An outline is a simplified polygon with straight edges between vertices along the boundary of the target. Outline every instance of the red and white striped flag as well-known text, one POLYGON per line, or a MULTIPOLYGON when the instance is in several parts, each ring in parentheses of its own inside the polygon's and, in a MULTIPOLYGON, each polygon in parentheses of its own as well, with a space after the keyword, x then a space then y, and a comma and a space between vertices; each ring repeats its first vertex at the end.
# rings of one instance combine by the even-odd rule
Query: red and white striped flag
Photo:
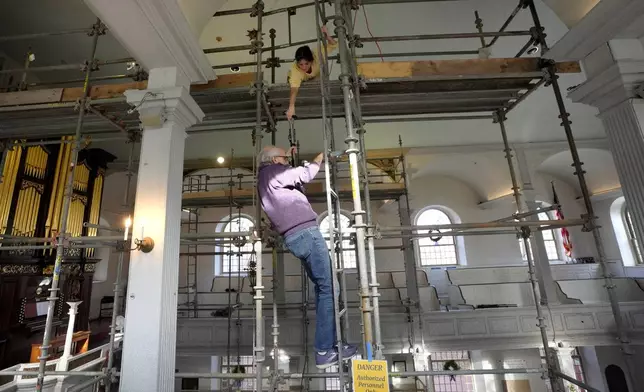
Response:
MULTIPOLYGON (((562 226, 561 231, 563 246, 565 254, 568 258, 572 258, 572 252, 573 246, 570 239, 570 235, 568 229, 562 226)), ((553 204, 557 206, 555 211, 555 215, 557 220, 563 220, 564 216, 562 210, 556 190, 553 182, 551 182, 553 195, 553 204)))

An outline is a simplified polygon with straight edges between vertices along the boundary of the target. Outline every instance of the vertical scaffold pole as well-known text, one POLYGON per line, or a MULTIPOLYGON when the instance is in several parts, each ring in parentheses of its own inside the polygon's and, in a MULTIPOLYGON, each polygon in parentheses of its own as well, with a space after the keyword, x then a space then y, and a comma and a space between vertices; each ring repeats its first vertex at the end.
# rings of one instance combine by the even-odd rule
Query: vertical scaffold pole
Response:
MULTIPOLYGON (((573 166, 579 183, 586 212, 587 225, 584 230, 592 232, 605 287, 608 295, 619 341, 629 371, 627 375, 631 380, 638 370, 637 364, 634 362, 633 353, 630 346, 630 340, 624 328, 622 314, 612 278, 612 274, 608 269, 604 247, 591 199, 583 168, 583 164, 580 159, 576 145, 569 117, 560 88, 556 71, 552 62, 545 62, 545 69, 554 93, 561 121, 561 125, 564 129, 573 162, 573 166)), ((545 31, 541 23, 533 0, 526 0, 536 30, 539 43, 543 52, 548 50, 545 31)))
POLYGON ((352 78, 355 103, 354 121, 357 128, 356 130, 358 135, 361 154, 360 164, 363 175, 362 179, 365 204, 367 231, 367 244, 369 268, 369 284, 371 291, 371 298, 373 309, 373 313, 375 348, 375 356, 378 360, 383 358, 382 352, 383 348, 381 336, 378 287, 374 238, 375 236, 372 216, 367 159, 367 153, 365 141, 365 125, 362 119, 360 93, 360 81, 355 61, 356 55, 356 49, 353 23, 351 17, 350 4, 345 3, 344 11, 343 15, 347 25, 348 33, 351 39, 349 40, 352 78))
POLYGON ((59 291, 59 282, 62 264, 65 254, 65 247, 67 224, 73 192, 74 175, 81 143, 81 134, 83 126, 86 106, 88 99, 90 80, 95 60, 98 41, 99 36, 104 34, 104 26, 99 18, 98 18, 91 31, 92 39, 91 52, 85 73, 82 96, 79 102, 79 111, 75 134, 66 181, 60 224, 60 229, 57 241, 56 255, 53 274, 52 283, 48 300, 49 301, 42 345, 40 349, 39 366, 36 387, 36 392, 42 392, 45 375, 46 363, 49 353, 54 313, 59 291))
MULTIPOLYGON (((523 242, 526 255, 529 277, 533 294, 537 316, 538 325, 545 354, 545 358, 548 369, 548 377, 554 392, 563 392, 563 385, 555 375, 553 371, 559 369, 558 363, 549 346, 546 327, 541 301, 541 295, 535 272, 535 262, 542 262, 542 260, 535 260, 532 253, 529 240, 530 236, 530 229, 526 227, 522 227, 521 237, 523 242)), ((504 146, 505 157, 507 161, 512 185, 512 189, 516 205, 519 213, 525 212, 523 206, 525 205, 522 194, 518 185, 516 173, 514 167, 512 151, 509 144, 505 124, 505 113, 500 111, 495 114, 495 121, 499 123, 504 146)), ((525 221, 525 217, 520 220, 525 221)), ((550 320, 551 325, 554 320, 550 320)))
MULTIPOLYGON (((254 251, 256 256, 256 281, 254 301, 255 301, 255 345, 254 349, 256 372, 256 391, 262 391, 263 370, 262 365, 265 359, 264 334, 264 322, 262 314, 263 290, 262 277, 263 273, 262 268, 262 245, 261 238, 262 234, 261 219, 261 205, 257 199, 257 194, 254 198, 256 211, 255 226, 255 238, 251 239, 253 242, 254 251)), ((262 27, 264 8, 264 1, 258 0, 253 7, 253 11, 251 16, 257 17, 257 34, 252 44, 256 57, 256 74, 255 87, 254 91, 256 96, 256 122, 255 126, 256 148, 256 152, 254 161, 255 171, 255 181, 257 181, 259 164, 257 160, 262 149, 262 102, 264 91, 264 82, 262 68, 262 50, 263 44, 262 27)))
POLYGON ((366 355, 369 360, 373 357, 372 321, 372 312, 369 288, 368 271, 365 249, 365 233, 364 212, 362 208, 358 155, 360 151, 357 137, 353 125, 351 79, 351 54, 347 42, 347 28, 342 9, 343 5, 343 0, 335 0, 335 30, 339 43, 339 55, 341 66, 341 73, 340 78, 342 86, 347 136, 345 140, 347 147, 346 152, 349 158, 349 166, 354 209, 352 213, 355 221, 354 225, 356 238, 358 271, 359 275, 362 319, 364 331, 363 342, 366 349, 366 355))
POLYGON ((549 65, 547 69, 555 96, 563 126, 573 161, 574 173, 577 177, 579 184, 586 212, 585 217, 587 224, 584 230, 592 232, 600 267, 604 283, 609 299, 618 337, 625 361, 629 370, 627 377, 631 378, 631 383, 633 375, 638 371, 638 366, 634 361, 633 352, 630 346, 630 340, 627 333, 624 328, 622 315, 618 298, 615 291, 616 287, 612 279, 612 274, 607 264, 604 246, 596 216, 594 210, 585 176, 585 172, 576 145, 569 118, 557 79, 558 77, 553 65, 549 65))

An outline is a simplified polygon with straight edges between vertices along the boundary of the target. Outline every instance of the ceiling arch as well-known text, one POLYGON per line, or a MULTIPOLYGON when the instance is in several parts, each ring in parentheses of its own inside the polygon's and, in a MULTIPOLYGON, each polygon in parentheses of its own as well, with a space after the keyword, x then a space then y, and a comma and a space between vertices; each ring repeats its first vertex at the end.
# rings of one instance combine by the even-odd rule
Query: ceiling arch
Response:
MULTIPOLYGON (((579 152, 580 160, 584 163, 583 167, 586 173, 586 179, 590 193, 599 193, 614 189, 619 188, 620 184, 618 176, 611 153, 607 150, 603 149, 589 148, 582 148, 578 150, 579 152)), ((538 165, 537 171, 553 176, 565 182, 577 190, 579 190, 578 180, 574 174, 574 170, 571 166, 571 159, 570 152, 566 151, 562 151, 549 156, 538 165)))

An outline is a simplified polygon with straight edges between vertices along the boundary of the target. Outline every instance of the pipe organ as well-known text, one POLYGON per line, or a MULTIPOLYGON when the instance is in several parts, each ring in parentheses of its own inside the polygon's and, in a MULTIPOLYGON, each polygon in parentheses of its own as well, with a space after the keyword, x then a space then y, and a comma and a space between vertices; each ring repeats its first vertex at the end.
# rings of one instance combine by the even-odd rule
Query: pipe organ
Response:
MULTIPOLYGON (((0 244, 0 328, 0 369, 18 362, 28 362, 30 344, 41 339, 45 320, 47 302, 56 249, 32 249, 44 244, 25 241, 21 243, 21 238, 55 238, 62 227, 62 212, 73 147, 73 137, 63 137, 60 143, 36 145, 17 142, 5 151, 0 162, 0 234, 6 238, 12 238, 12 242, 0 244)), ((84 147, 78 154, 78 162, 74 172, 72 193, 66 232, 71 236, 97 236, 97 229, 83 227, 84 222, 99 224, 102 195, 107 165, 116 158, 104 150, 84 147)), ((66 314, 66 301, 83 301, 79 308, 75 330, 87 330, 89 325, 89 310, 93 273, 97 262, 95 249, 65 248, 65 258, 63 264, 60 291, 54 326, 64 326, 66 314)))

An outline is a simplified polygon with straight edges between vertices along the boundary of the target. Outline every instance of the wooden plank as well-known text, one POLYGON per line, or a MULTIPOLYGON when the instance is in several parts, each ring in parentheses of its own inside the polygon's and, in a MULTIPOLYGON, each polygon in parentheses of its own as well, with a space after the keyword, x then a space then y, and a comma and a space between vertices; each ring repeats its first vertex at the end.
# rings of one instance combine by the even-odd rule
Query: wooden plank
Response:
POLYGON ((55 89, 46 89, 29 91, 28 94, 24 91, 4 93, 0 95, 0 106, 5 106, 24 105, 42 103, 52 103, 59 102, 63 94, 63 88, 57 88, 55 89))
POLYGON ((231 74, 219 75, 216 80, 212 80, 205 84, 195 84, 191 86, 191 92, 199 92, 211 89, 220 89, 240 87, 249 87, 253 85, 256 77, 255 73, 239 73, 237 74, 231 74))
MULTIPOLYGON (((140 82, 133 82, 120 84, 98 85, 91 88, 89 96, 92 99, 102 99, 120 97, 126 90, 135 89, 145 89, 147 86, 147 81, 140 82)), ((82 87, 77 87, 73 88, 66 88, 62 97, 62 102, 76 101, 82 97, 83 89, 82 87)))
MULTIPOLYGON (((358 64, 358 72, 368 79, 395 78, 409 78, 427 76, 450 76, 473 75, 516 74, 535 72, 539 72, 539 58, 501 58, 499 59, 478 59, 456 60, 419 61, 397 62, 371 62, 358 64)), ((575 62, 568 62, 564 63, 557 63, 557 72, 564 73, 576 73, 581 72, 579 64, 575 62)))
MULTIPOLYGON (((66 88, 35 90, 24 91, 0 94, 0 106, 7 106, 46 103, 71 102, 76 101, 82 97, 83 87, 73 87, 71 88, 66 88)), ((220 89, 240 87, 251 87, 255 79, 255 73, 241 73, 237 74, 221 75, 215 80, 210 81, 205 84, 196 84, 191 86, 191 92, 199 92, 211 89, 220 89)), ((147 88, 147 81, 114 84, 98 85, 91 88, 89 96, 92 99, 104 99, 120 97, 127 90, 136 89, 141 90, 147 88)))

